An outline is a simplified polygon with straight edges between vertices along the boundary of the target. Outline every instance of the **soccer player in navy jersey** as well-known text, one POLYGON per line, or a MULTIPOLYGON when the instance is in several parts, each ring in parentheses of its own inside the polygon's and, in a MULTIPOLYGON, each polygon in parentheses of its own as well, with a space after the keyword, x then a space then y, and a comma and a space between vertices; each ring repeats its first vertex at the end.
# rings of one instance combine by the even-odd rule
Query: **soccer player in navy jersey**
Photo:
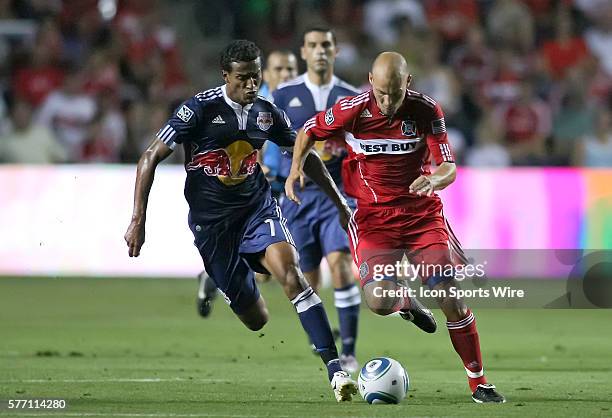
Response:
MULTIPOLYGON (((271 99, 272 93, 280 84, 296 77, 298 69, 296 56, 290 50, 274 50, 268 54, 263 72, 263 81, 258 94, 267 99, 271 99)), ((284 178, 281 182, 277 178, 280 161, 280 148, 273 141, 267 141, 258 155, 258 160, 262 167, 264 174, 270 183, 272 196, 278 198, 284 187, 284 178)), ((202 270, 198 275, 198 289, 196 301, 197 311, 201 317, 206 318, 211 314, 213 302, 217 296, 217 287, 206 271, 202 270)), ((271 275, 256 272, 255 277, 259 283, 270 281, 271 275)))
MULTIPOLYGON (((182 144, 186 154, 185 168, 187 173, 184 193, 190 208, 188 222, 206 270, 238 318, 251 330, 260 330, 268 320, 267 308, 255 282, 253 271, 273 274, 294 306, 304 329, 314 343, 327 369, 331 386, 338 401, 348 401, 357 390, 355 382, 341 368, 329 323, 320 299, 305 279, 299 267, 298 256, 280 209, 270 194, 270 187, 257 161, 257 153, 267 139, 283 147, 291 148, 296 136, 284 112, 257 94, 262 79, 260 49, 251 41, 239 40, 228 44, 221 56, 221 66, 224 85, 197 94, 180 105, 140 158, 137 170, 132 219, 125 235, 130 257, 138 256, 145 239, 145 226, 147 202, 157 165, 171 154, 176 144, 182 144)), ((317 154, 309 153, 305 170, 329 195, 341 210, 340 218, 347 223, 350 209, 317 154)))
POLYGON ((442 213, 442 202, 435 192, 444 189, 456 179, 456 167, 447 136, 444 115, 440 106, 430 97, 409 89, 411 78, 405 59, 399 53, 385 52, 376 57, 369 76, 371 90, 345 99, 308 120, 296 140, 291 170, 286 182, 286 196, 299 203, 300 197, 295 188, 295 182, 304 183, 303 166, 307 153, 317 141, 334 137, 347 132, 346 141, 349 154, 342 167, 346 193, 357 199, 357 208, 347 225, 354 261, 359 267, 360 278, 367 305, 378 315, 397 313, 432 333, 437 328, 430 311, 418 307, 419 303, 404 290, 399 273, 375 272, 382 266, 393 266, 406 255, 412 264, 420 267, 420 277, 424 284, 441 293, 437 301, 447 320, 446 324, 452 344, 463 363, 474 402, 480 403, 502 403, 506 400, 485 378, 475 317, 462 299, 452 295, 458 284, 453 276, 439 273, 439 267, 466 265, 465 255, 442 213), (431 168, 432 158, 438 167, 431 168))
MULTIPOLYGON (((320 262, 324 256, 330 268, 342 344, 340 359, 343 369, 351 373, 358 372, 359 366, 355 354, 359 312, 361 300, 360 291, 355 282, 347 235, 340 225, 338 211, 322 189, 309 179, 304 190, 300 192, 301 206, 281 197, 281 206, 299 253, 300 266, 306 278, 315 291, 319 290, 321 282, 320 262)), ((345 97, 359 94, 358 90, 334 75, 334 63, 338 52, 334 32, 326 27, 312 27, 305 30, 302 38, 301 57, 306 63, 306 72, 293 80, 280 85, 272 94, 275 105, 285 112, 296 130, 317 113, 330 107, 345 97)), ((333 138, 317 143, 315 149, 323 161, 338 187, 342 192, 341 166, 346 153, 344 138, 333 138)), ((278 176, 284 179, 289 175, 291 164, 291 155, 283 155, 278 176)), ((272 154, 269 149, 265 156, 272 154)))

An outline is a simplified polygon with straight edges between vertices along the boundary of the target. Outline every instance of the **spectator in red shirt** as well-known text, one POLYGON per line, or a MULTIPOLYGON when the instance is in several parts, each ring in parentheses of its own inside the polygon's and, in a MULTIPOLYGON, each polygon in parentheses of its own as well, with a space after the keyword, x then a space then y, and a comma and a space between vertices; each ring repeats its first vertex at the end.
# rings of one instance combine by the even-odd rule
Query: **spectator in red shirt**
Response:
POLYGON ((32 53, 31 61, 28 65, 16 70, 13 80, 13 91, 17 97, 26 101, 33 106, 37 107, 42 103, 49 93, 62 85, 64 77, 64 71, 59 64, 62 52, 62 43, 61 34, 56 24, 49 20, 42 25, 37 35, 36 42, 33 48, 32 53))
POLYGON ((544 165, 548 160, 545 151, 545 141, 551 132, 551 111, 548 104, 536 97, 533 92, 533 85, 526 81, 521 84, 520 94, 517 100, 499 109, 499 120, 505 140, 509 147, 514 165, 544 165))
POLYGON ((551 77, 557 80, 564 78, 568 70, 585 62, 589 55, 588 49, 584 39, 580 36, 574 36, 572 24, 572 20, 567 12, 561 12, 557 18, 556 23, 556 39, 545 41, 540 50, 546 68, 551 77))

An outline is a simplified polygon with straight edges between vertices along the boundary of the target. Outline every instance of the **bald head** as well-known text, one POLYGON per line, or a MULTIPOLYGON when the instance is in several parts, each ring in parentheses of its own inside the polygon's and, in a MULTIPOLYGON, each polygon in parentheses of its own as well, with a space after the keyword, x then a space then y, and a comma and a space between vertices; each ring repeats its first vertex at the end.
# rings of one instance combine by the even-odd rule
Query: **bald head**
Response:
POLYGON ((401 54, 394 52, 383 52, 377 56, 372 66, 372 75, 376 78, 400 78, 409 76, 407 62, 401 54))
POLYGON ((383 52, 377 56, 373 64, 369 77, 377 104, 383 114, 391 116, 398 110, 402 103, 405 95, 405 91, 409 84, 411 79, 408 69, 407 62, 401 54, 394 52, 383 52))

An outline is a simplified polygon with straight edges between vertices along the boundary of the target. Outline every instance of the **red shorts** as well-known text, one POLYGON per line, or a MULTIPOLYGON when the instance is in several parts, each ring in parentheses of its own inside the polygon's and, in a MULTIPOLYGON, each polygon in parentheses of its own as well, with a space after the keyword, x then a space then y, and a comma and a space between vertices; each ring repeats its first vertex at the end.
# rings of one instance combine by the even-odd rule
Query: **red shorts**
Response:
MULTIPOLYGON (((398 264, 406 256, 410 264, 414 266, 421 265, 420 270, 408 270, 413 273, 417 272, 423 283, 446 266, 455 266, 463 263, 465 259, 459 243, 442 213, 442 204, 438 197, 427 199, 419 199, 413 204, 396 207, 359 207, 354 213, 349 224, 349 239, 354 261, 358 268, 362 288, 367 283, 374 280, 397 279, 397 274, 392 274, 389 265, 397 267, 393 272, 397 272, 398 264)), ((403 278, 411 279, 407 275, 399 273, 403 278)), ((402 271, 406 272, 405 262, 402 271)))

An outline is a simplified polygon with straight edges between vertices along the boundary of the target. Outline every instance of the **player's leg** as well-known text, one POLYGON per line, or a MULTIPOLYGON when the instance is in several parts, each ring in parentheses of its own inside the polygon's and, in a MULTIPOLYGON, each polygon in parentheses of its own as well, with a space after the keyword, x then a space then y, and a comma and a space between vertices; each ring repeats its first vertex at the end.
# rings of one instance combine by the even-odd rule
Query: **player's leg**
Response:
MULTIPOLYGON (((307 281, 316 293, 319 293, 321 286, 321 274, 320 267, 319 266, 309 271, 305 271, 303 267, 301 267, 304 275, 307 281)), ((301 255, 300 258, 301 260, 301 255)))
POLYGON ((366 304, 372 312, 384 316, 397 312, 424 331, 430 333, 435 332, 437 326, 434 318, 430 311, 421 304, 406 286, 399 284, 395 269, 391 272, 385 270, 386 265, 393 269, 397 262, 401 261, 405 250, 393 248, 401 248, 401 237, 397 234, 398 228, 393 227, 394 211, 390 209, 365 210, 361 208, 355 212, 349 224, 349 240, 354 262, 358 267, 360 281, 366 304))
POLYGON ((242 238, 242 229, 229 226, 208 225, 196 224, 190 220, 189 224, 195 238, 194 243, 203 259, 204 269, 208 277, 214 284, 211 288, 217 288, 238 318, 251 330, 260 330, 268 320, 268 313, 264 302, 255 283, 254 274, 247 263, 241 256, 239 250, 242 238))
POLYGON ((255 271, 271 273, 280 283, 285 293, 295 307, 300 321, 307 334, 313 342, 328 370, 328 375, 338 401, 350 400, 352 396, 357 390, 356 384, 350 378, 340 367, 337 351, 327 317, 320 299, 307 282, 299 268, 297 252, 293 243, 293 239, 286 226, 286 222, 279 208, 274 201, 263 202, 261 207, 247 222, 247 227, 243 236, 240 248, 241 253, 255 271))
MULTIPOLYGON (((494 386, 488 384, 484 372, 478 332, 474 315, 461 298, 453 297, 452 288, 459 288, 456 280, 451 277, 441 277, 434 274, 426 279, 425 283, 431 288, 437 290, 441 296, 436 299, 447 320, 446 324, 453 347, 461 359, 468 377, 468 382, 475 402, 483 403, 488 402, 500 403, 505 401, 504 397, 497 392, 494 386)), ((419 251, 413 258, 413 262, 426 266, 432 266, 431 272, 436 271, 435 267, 439 267, 437 271, 445 271, 445 267, 457 264, 457 254, 453 254, 451 250, 454 246, 449 247, 448 243, 439 243, 438 232, 433 230, 422 235, 421 242, 436 242, 419 251)), ((462 250, 458 246, 457 248, 462 254, 462 250)))
POLYGON ((355 354, 355 348, 358 332, 359 313, 361 302, 361 294, 359 288, 356 283, 352 269, 353 262, 350 254, 344 251, 334 251, 327 254, 326 259, 330 268, 332 284, 334 288, 334 302, 338 316, 340 334, 342 346, 340 358, 343 369, 351 373, 355 373, 360 369, 355 354))
POLYGON ((327 367, 328 375, 338 401, 350 400, 353 394, 357 393, 357 386, 341 368, 333 336, 325 310, 320 299, 303 276, 298 265, 298 257, 295 248, 286 242, 277 242, 267 247, 265 253, 260 262, 278 280, 287 296, 291 301, 295 308, 303 328, 315 346, 322 360, 327 367))
POLYGON ((340 225, 337 209, 327 197, 321 194, 319 200, 320 225, 318 229, 318 238, 322 251, 326 258, 330 270, 332 283, 334 290, 334 303, 337 310, 342 347, 340 359, 343 369, 352 373, 359 371, 359 365, 355 356, 355 348, 357 337, 359 313, 361 302, 361 294, 353 272, 353 265, 347 233, 340 225))

